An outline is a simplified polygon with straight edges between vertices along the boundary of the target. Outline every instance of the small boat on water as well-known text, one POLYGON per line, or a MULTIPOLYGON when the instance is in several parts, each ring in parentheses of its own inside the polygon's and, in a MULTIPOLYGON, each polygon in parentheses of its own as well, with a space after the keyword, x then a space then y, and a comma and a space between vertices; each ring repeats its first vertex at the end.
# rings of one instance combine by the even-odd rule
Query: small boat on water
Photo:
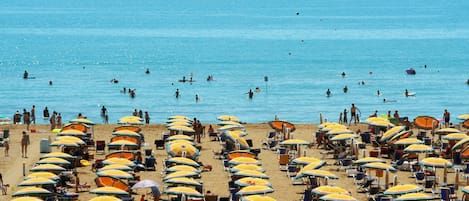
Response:
POLYGON ((406 70, 406 73, 411 75, 415 75, 416 73, 415 69, 411 68, 410 68, 406 70))

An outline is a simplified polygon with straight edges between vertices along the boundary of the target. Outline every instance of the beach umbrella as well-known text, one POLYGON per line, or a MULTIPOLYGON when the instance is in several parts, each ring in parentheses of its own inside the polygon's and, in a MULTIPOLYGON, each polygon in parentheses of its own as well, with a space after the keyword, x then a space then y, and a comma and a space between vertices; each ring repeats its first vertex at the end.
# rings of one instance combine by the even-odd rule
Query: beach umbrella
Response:
POLYGON ((252 158, 246 157, 236 157, 238 158, 231 159, 229 162, 229 164, 235 165, 244 164, 248 164, 261 165, 261 163, 257 160, 252 158))
POLYGON ((250 177, 243 177, 245 178, 241 178, 235 181, 235 184, 242 187, 254 185, 260 185, 269 186, 271 187, 272 185, 268 180, 260 178, 250 177))
POLYGON ((367 163, 363 165, 362 166, 362 167, 367 168, 383 170, 396 171, 396 169, 390 165, 385 163, 377 162, 370 162, 372 163, 367 163))
POLYGON ((393 143, 393 144, 398 145, 405 145, 420 144, 424 144, 424 142, 416 138, 403 138, 405 139, 401 139, 393 143))
POLYGON ((469 136, 465 133, 452 133, 447 135, 446 135, 442 137, 442 139, 447 140, 453 140, 458 141, 467 137, 469 136))
POLYGON ((348 196, 349 192, 348 191, 340 187, 336 186, 320 186, 315 188, 311 191, 313 194, 322 195, 330 194, 334 193, 343 194, 347 194, 348 196))
POLYGON ((193 186, 202 186, 202 184, 192 178, 182 177, 175 177, 177 178, 173 178, 163 181, 166 183, 175 184, 179 184, 193 186))
POLYGON ((217 131, 221 131, 234 130, 243 130, 244 132, 245 128, 245 127, 241 125, 226 125, 224 126, 223 126, 217 129, 217 131))
POLYGON ((336 128, 332 129, 326 132, 328 133, 325 134, 329 135, 333 135, 346 134, 351 134, 355 133, 353 131, 346 128, 336 128))
POLYGON ((341 134, 337 135, 331 138, 330 140, 333 141, 348 140, 355 138, 358 138, 359 136, 355 134, 341 134))
POLYGON ((129 171, 134 169, 126 165, 122 164, 109 164, 111 165, 107 165, 99 169, 98 171, 109 170, 114 170, 129 171))
POLYGON ((457 142, 452 148, 453 151, 463 147, 465 144, 469 143, 469 136, 467 137, 462 139, 457 142))
POLYGON ((127 140, 117 140, 115 141, 114 141, 108 144, 108 146, 114 146, 118 147, 116 146, 122 147, 120 146, 133 147, 138 147, 138 144, 135 143, 131 141, 127 140))
POLYGON ((174 135, 169 137, 166 139, 167 141, 180 140, 184 140, 193 141, 194 139, 193 137, 185 135, 179 134, 178 135, 174 135))
POLYGON ((256 165, 250 164, 241 164, 234 166, 230 168, 229 167, 229 171, 233 173, 233 172, 237 172, 243 170, 251 170, 260 172, 264 173, 265 171, 266 170, 261 167, 256 165))
POLYGON ((169 119, 165 122, 168 124, 174 123, 177 122, 182 122, 191 124, 192 122, 192 120, 188 119, 181 119, 175 118, 177 119, 169 119))
POLYGON ((120 124, 142 124, 142 118, 135 116, 123 116, 125 117, 121 117, 118 122, 120 124))
POLYGON ((66 169, 57 165, 51 164, 40 164, 42 165, 38 165, 30 169, 31 172, 46 171, 65 171, 66 169))
POLYGON ((320 196, 320 200, 331 201, 357 201, 359 200, 351 196, 345 194, 331 193, 333 194, 328 194, 321 197, 320 196))
POLYGON ((257 158, 256 154, 253 153, 248 150, 235 150, 230 152, 229 152, 227 156, 228 161, 229 160, 239 157, 244 157, 253 158, 253 159, 257 158))
POLYGON ((128 192, 115 187, 107 186, 103 186, 105 187, 99 187, 95 189, 90 190, 90 193, 101 195, 126 195, 130 194, 128 192))
POLYGON ((231 115, 220 115, 222 116, 218 116, 217 119, 221 121, 232 121, 239 122, 239 118, 235 116, 231 115))
POLYGON ((462 188, 462 192, 465 193, 469 193, 469 186, 466 186, 462 188))
POLYGON ((101 162, 106 165, 117 164, 126 165, 131 167, 136 165, 135 164, 135 163, 127 159, 123 158, 108 158, 101 162))
POLYGON ((373 118, 368 118, 365 122, 370 125, 380 127, 392 127, 395 125, 391 123, 389 123, 391 122, 387 119, 379 117, 371 117, 373 118))
POLYGON ((302 156, 301 155, 300 145, 309 145, 310 143, 310 142, 305 140, 299 139, 287 139, 289 140, 285 140, 279 143, 282 145, 297 145, 297 150, 298 148, 297 153, 298 157, 302 156))
POLYGON ((53 193, 45 189, 37 187, 26 187, 19 190, 12 194, 13 197, 26 196, 43 196, 50 195, 53 193))
POLYGON ((119 130, 114 132, 113 131, 113 135, 118 136, 127 136, 141 138, 141 135, 139 133, 129 130, 119 130))
POLYGON ((57 146, 72 147, 79 147, 80 145, 73 141, 63 140, 58 140, 56 141, 52 141, 54 142, 50 143, 50 146, 57 146))
POLYGON ((186 116, 180 115, 175 115, 171 116, 167 119, 179 119, 190 120, 190 118, 186 116))
POLYGON ((35 163, 38 164, 49 164, 64 165, 68 165, 72 164, 68 161, 64 159, 60 158, 56 158, 50 157, 52 158, 46 158, 42 159, 35 163))
POLYGON ((324 162, 326 161, 323 161, 317 158, 311 157, 300 157, 293 159, 291 162, 294 164, 307 165, 311 163, 324 162))
POLYGON ((413 132, 409 130, 405 130, 403 131, 402 131, 394 135, 389 139, 388 138, 388 143, 392 144, 393 143, 396 141, 410 137, 413 133, 413 132))
POLYGON ((273 198, 268 196, 258 195, 249 195, 251 196, 246 196, 241 199, 241 201, 275 201, 277 200, 273 198))
POLYGON ((419 116, 414 119, 414 124, 417 128, 426 130, 430 130, 438 127, 439 122, 436 118, 428 116, 419 116))
POLYGON ((451 167, 453 164, 449 161, 445 159, 441 158, 432 157, 428 157, 423 159, 419 162, 420 165, 433 167, 442 168, 447 167, 451 167))
POLYGON ((380 142, 383 142, 389 139, 394 136, 394 135, 403 131, 404 131, 405 127, 406 126, 395 126, 385 132, 382 136, 380 140, 380 142))
POLYGON ((228 130, 224 131, 225 136, 226 135, 230 135, 236 137, 234 136, 240 137, 244 137, 248 135, 249 134, 242 130, 228 130))
POLYGON ((170 187, 172 188, 168 188, 163 192, 169 195, 184 195, 190 197, 203 197, 203 195, 194 189, 193 188, 183 187, 170 187))
POLYGON ((193 172, 197 172, 201 171, 197 169, 192 166, 186 165, 174 165, 176 166, 171 166, 171 167, 166 169, 166 172, 170 172, 185 171, 193 172))
POLYGON ((236 176, 241 177, 251 177, 265 179, 269 179, 269 176, 264 173, 258 171, 252 170, 241 170, 237 172, 236 172, 232 175, 236 176))
POLYGON ((242 125, 238 122, 234 121, 223 121, 216 123, 221 126, 228 125, 242 125))
POLYGON ((190 144, 184 143, 172 143, 166 145, 166 150, 169 155, 173 157, 184 157, 195 158, 198 156, 199 152, 199 150, 195 147, 190 144))
POLYGON ((75 158, 75 157, 69 154, 61 152, 53 152, 43 155, 40 157, 41 159, 46 158, 75 158))
POLYGON ((87 135, 87 134, 79 130, 71 129, 67 129, 69 130, 64 130, 58 133, 57 135, 60 136, 71 136, 82 137, 86 137, 87 135))
POLYGON ((284 127, 285 128, 290 130, 290 132, 294 132, 296 129, 295 125, 287 121, 282 121, 279 120, 275 121, 271 121, 268 123, 271 127, 272 128, 278 131, 284 131, 284 127))
POLYGON ((134 184, 131 188, 132 189, 140 189, 153 187, 157 187, 161 186, 155 181, 146 179, 144 180, 142 180, 134 184))
POLYGON ((274 189, 270 188, 272 187, 261 185, 250 185, 252 186, 247 186, 240 189, 236 194, 237 195, 243 196, 248 195, 254 195, 265 194, 274 192, 274 189))
POLYGON ((87 125, 94 125, 96 124, 92 121, 88 119, 84 118, 75 118, 77 119, 73 119, 68 122, 73 123, 79 123, 87 125))
POLYGON ((323 170, 314 169, 312 170, 306 170, 299 172, 297 176, 295 177, 298 178, 310 176, 322 178, 336 179, 340 178, 339 177, 329 171, 323 170))
POLYGON ((21 197, 10 200, 11 201, 44 201, 41 199, 36 197, 24 196, 26 197, 21 197))
POLYGON ((188 158, 180 157, 172 157, 174 158, 170 158, 165 161, 168 161, 169 162, 178 164, 183 165, 187 165, 195 167, 199 167, 200 165, 200 164, 193 160, 188 158))
POLYGON ((94 198, 93 198, 88 201, 120 201, 122 200, 113 196, 99 196, 94 198))
POLYGON ((186 126, 188 127, 192 125, 189 121, 183 120, 181 121, 174 121, 167 124, 166 127, 179 126, 186 126))
POLYGON ((322 131, 328 131, 334 129, 344 129, 348 128, 344 125, 336 123, 326 122, 328 123, 324 123, 318 126, 318 128, 322 131))
POLYGON ((469 119, 469 114, 461 114, 463 115, 459 115, 457 118, 461 120, 465 120, 469 119))
POLYGON ((432 152, 433 150, 434 149, 430 146, 422 144, 411 144, 413 145, 409 145, 406 149, 405 147, 404 152, 409 153, 419 153, 432 152))
POLYGON ((435 133, 440 135, 444 135, 452 133, 460 133, 461 131, 455 128, 441 128, 443 129, 439 129, 435 131, 435 133))
POLYGON ((42 177, 40 178, 45 178, 53 180, 55 180, 59 179, 59 175, 58 177, 56 174, 49 172, 34 172, 32 173, 31 173, 25 177, 25 180, 35 178, 42 177))
POLYGON ((121 170, 111 169, 110 170, 106 170, 98 171, 96 174, 99 176, 107 176, 122 179, 131 179, 135 177, 127 172, 121 170))
POLYGON ((370 117, 366 119, 365 122, 367 123, 377 121, 385 121, 389 120, 387 118, 379 117, 370 117))
POLYGON ((419 192, 423 190, 423 188, 417 185, 411 184, 405 184, 401 185, 397 185, 389 188, 385 191, 384 192, 385 195, 400 195, 410 193, 414 193, 419 192))
POLYGON ((187 126, 172 126, 167 128, 170 130, 175 131, 185 132, 189 132, 192 133, 196 131, 192 128, 187 126))
POLYGON ((318 169, 324 166, 325 164, 326 166, 326 161, 315 161, 317 162, 312 162, 304 166, 300 171, 300 172, 306 170, 318 169))
POLYGON ((42 177, 36 177, 34 178, 28 179, 23 181, 18 184, 18 186, 32 186, 43 185, 52 184, 56 184, 56 181, 54 181, 50 179, 42 177))
POLYGON ((63 140, 75 142, 77 144, 83 145, 86 144, 83 140, 77 137, 73 136, 59 136, 55 138, 57 139, 55 140, 63 140))
POLYGON ((374 157, 364 157, 366 158, 362 158, 357 160, 352 163, 354 164, 358 164, 362 165, 360 164, 373 163, 383 163, 387 162, 383 159, 374 157))
POLYGON ((175 140, 167 141, 166 144, 167 145, 175 143, 182 143, 187 144, 192 146, 196 144, 195 143, 191 141, 182 139, 179 139, 175 140))
POLYGON ((183 177, 191 177, 199 175, 199 173, 198 172, 182 171, 176 171, 178 172, 174 172, 166 175, 163 179, 163 181, 174 178, 183 177))
POLYGON ((395 199, 393 200, 396 201, 418 201, 431 200, 435 200, 435 197, 429 195, 424 193, 407 193, 409 194, 402 195, 395 199))

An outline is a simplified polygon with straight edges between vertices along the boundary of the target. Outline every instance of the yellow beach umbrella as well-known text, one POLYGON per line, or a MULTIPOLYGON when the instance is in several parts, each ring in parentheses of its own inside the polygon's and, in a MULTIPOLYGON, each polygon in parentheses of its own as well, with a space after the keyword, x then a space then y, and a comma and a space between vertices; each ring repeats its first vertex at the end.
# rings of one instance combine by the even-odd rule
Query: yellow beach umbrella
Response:
POLYGON ((182 177, 178 177, 174 178, 168 179, 164 181, 165 183, 178 184, 194 186, 202 186, 202 184, 201 183, 197 181, 192 178, 182 177))
POLYGON ((328 121, 329 122, 325 122, 318 125, 318 128, 321 128, 334 125, 342 125, 336 122, 332 122, 328 121))
POLYGON ((314 188, 312 191, 313 194, 322 195, 330 194, 334 193, 343 194, 348 194, 350 193, 346 190, 340 187, 336 186, 321 186, 314 188))
POLYGON ((376 162, 380 163, 384 163, 385 161, 384 159, 373 157, 364 157, 366 158, 362 158, 357 160, 352 163, 355 164, 361 164, 372 163, 376 162))
POLYGON ((336 123, 332 123, 328 124, 324 124, 326 125, 321 127, 320 125, 319 127, 321 131, 329 131, 335 129, 346 129, 348 128, 344 125, 336 123))
POLYGON ((407 138, 399 140, 393 143, 396 145, 406 145, 419 144, 423 144, 424 142, 416 138, 407 138))
POLYGON ((444 135, 452 133, 460 133, 461 131, 455 128, 441 128, 443 129, 439 129, 435 131, 435 133, 440 135, 444 135))
POLYGON ((318 162, 319 162, 323 161, 319 159, 314 157, 300 157, 293 159, 291 162, 294 164, 300 164, 307 165, 311 163, 318 162))
POLYGON ((305 170, 298 173, 296 177, 297 178, 305 177, 310 176, 323 178, 338 179, 339 177, 329 171, 323 170, 314 169, 312 170, 305 170))
POLYGON ((51 164, 64 165, 68 165, 72 164, 70 162, 66 160, 61 158, 56 158, 52 157, 50 158, 46 158, 42 159, 35 163, 38 164, 51 164))
POLYGON ((115 164, 119 164, 124 165, 131 166, 131 167, 135 165, 136 164, 131 161, 125 158, 107 158, 109 159, 105 159, 102 163, 106 165, 115 164))
POLYGON ((411 144, 413 145, 409 145, 406 149, 405 147, 404 152, 409 153, 419 153, 432 152, 433 150, 434 149, 430 146, 422 144, 411 144))
POLYGON ((64 130, 58 133, 57 135, 60 136, 71 136, 82 137, 86 137, 87 135, 87 134, 79 130, 73 129, 67 129, 69 130, 64 130))
POLYGON ((166 160, 167 161, 173 163, 184 165, 189 165, 195 167, 199 167, 200 165, 200 164, 193 160, 188 158, 180 157, 173 157, 166 160))
POLYGON ((220 121, 222 122, 218 122, 217 124, 222 126, 227 125, 242 125, 238 122, 234 121, 220 121))
POLYGON ((465 133, 452 133, 447 135, 446 135, 442 137, 442 139, 447 140, 454 140, 458 141, 467 137, 469 136, 465 133))
POLYGON ((326 132, 328 133, 325 134, 329 135, 333 135, 346 134, 351 134, 355 133, 353 131, 346 128, 336 128, 332 129, 326 132))
POLYGON ((469 143, 469 136, 467 137, 462 139, 457 142, 452 148, 452 150, 456 150, 463 147, 465 144, 469 143))
POLYGON ((132 168, 126 165, 122 164, 109 164, 111 165, 107 165, 99 169, 98 171, 109 170, 117 170, 128 171, 133 170, 132 168))
POLYGON ((170 172, 185 171, 194 172, 201 171, 191 166, 187 165, 176 165, 171 167, 165 170, 168 172, 170 172))
POLYGON ((57 182, 47 178, 41 177, 37 177, 29 179, 23 181, 18 184, 18 186, 34 186, 43 185, 52 184, 56 184, 57 182))
POLYGON ((245 127, 241 125, 227 125, 223 126, 217 129, 217 131, 235 130, 243 130, 244 132, 245 128, 245 127))
POLYGON ((257 185, 271 186, 269 187, 273 186, 272 185, 268 180, 260 178, 248 177, 243 177, 245 178, 241 178, 235 181, 235 184, 242 187, 246 186, 257 185))
POLYGON ((337 135, 331 138, 330 140, 333 141, 348 140, 355 138, 358 138, 359 136, 355 134, 341 134, 337 135))
POLYGON ((186 116, 180 115, 173 115, 175 116, 171 116, 167 119, 181 119, 190 120, 190 118, 186 116))
POLYGON ((124 146, 135 147, 139 145, 133 142, 128 140, 116 140, 116 141, 109 143, 108 146, 124 146))
POLYGON ((130 194, 128 192, 118 188, 109 186, 104 186, 106 187, 101 187, 94 189, 91 190, 90 193, 101 195, 126 195, 130 194))
POLYGON ((378 169, 383 170, 396 171, 396 169, 390 165, 385 163, 377 162, 370 162, 372 163, 367 163, 363 165, 362 166, 362 167, 367 168, 378 169))
POLYGON ((26 187, 19 190, 12 194, 13 197, 26 196, 41 196, 50 195, 53 193, 43 188, 35 187, 26 187))
POLYGON ((462 192, 465 193, 469 193, 469 186, 466 186, 462 188, 462 192))
POLYGON ((77 119, 73 119, 68 122, 73 123, 79 123, 89 125, 94 125, 96 124, 92 121, 88 119, 84 118, 75 118, 77 119))
POLYGON ((257 160, 252 158, 246 157, 237 157, 235 158, 230 160, 229 163, 230 164, 235 165, 244 164, 248 164, 261 165, 261 163, 257 160))
POLYGON ((411 184, 405 184, 401 185, 398 185, 391 187, 385 191, 384 192, 385 195, 400 195, 410 193, 414 193, 419 192, 423 190, 423 188, 417 185, 411 184))
POLYGON ((461 114, 463 115, 459 115, 457 118, 461 120, 465 120, 469 119, 469 114, 461 114))
POLYGON ((261 172, 265 172, 265 168, 264 170, 262 167, 252 164, 241 164, 234 166, 229 169, 231 173, 232 172, 236 172, 244 170, 251 170, 261 172))
POLYGON ((264 173, 258 171, 252 170, 241 170, 237 172, 236 172, 232 175, 236 176, 240 177, 239 176, 249 177, 258 178, 267 179, 270 177, 264 173))
POLYGON ((194 132, 196 131, 192 128, 187 126, 181 126, 175 125, 177 126, 171 126, 167 128, 170 130, 184 132, 194 132))
POLYGON ((75 157, 69 154, 61 152, 52 152, 41 156, 40 158, 42 159, 43 158, 75 158, 75 157))
POLYGON ((351 196, 343 194, 333 193, 332 194, 328 194, 321 197, 320 196, 320 200, 331 201, 357 201, 359 200, 351 196))
POLYGON ((188 197, 203 197, 203 195, 194 189, 193 188, 183 187, 173 187, 165 190, 164 193, 168 194, 169 195, 184 195, 188 197))
POLYGON ((199 175, 199 172, 183 171, 176 171, 178 172, 174 172, 166 175, 163 179, 163 181, 174 178, 183 177, 191 177, 199 175))
POLYGON ((383 142, 391 138, 396 134, 402 132, 405 128, 405 126, 395 126, 385 132, 382 136, 380 140, 380 142, 383 142))
POLYGON ((217 119, 221 121, 232 121, 239 122, 239 118, 235 116, 231 115, 220 115, 222 116, 218 116, 217 119))
POLYGON ((451 167, 453 164, 449 161, 445 159, 441 158, 432 157, 428 157, 426 158, 425 158, 419 162, 420 165, 427 166, 442 168, 447 167, 451 167))
POLYGON ((395 199, 393 200, 396 201, 418 201, 431 200, 435 200, 435 197, 429 195, 424 193, 407 193, 409 194, 402 195, 395 199))
POLYGON ((167 141, 166 144, 167 145, 175 143, 184 143, 192 146, 196 144, 195 143, 191 141, 182 139, 177 139, 175 140, 167 141))
POLYGON ((314 161, 316 162, 312 162, 304 166, 299 172, 306 171, 304 170, 309 170, 318 169, 324 166, 325 164, 326 166, 326 161, 314 161))
POLYGON ((77 142, 61 139, 63 140, 52 141, 54 142, 50 143, 50 146, 57 146, 74 147, 78 147, 80 146, 77 142))
POLYGON ((237 137, 244 137, 248 135, 249 134, 242 130, 228 130, 224 132, 227 134, 225 135, 231 135, 237 137))
POLYGON ((193 141, 194 139, 193 137, 185 135, 179 134, 178 135, 174 135, 169 137, 166 139, 167 141, 178 140, 184 140, 193 141))
POLYGON ((55 138, 57 139, 55 140, 63 140, 70 141, 74 142, 78 144, 86 144, 83 140, 77 137, 73 136, 59 136, 55 138))
POLYGON ((268 196, 258 195, 249 195, 251 196, 247 196, 243 197, 241 201, 275 201, 277 200, 273 198, 268 196))
POLYGON ((270 188, 272 187, 261 185, 254 185, 250 186, 247 186, 240 189, 236 194, 237 195, 243 196, 248 195, 254 195, 265 194, 274 192, 274 189, 270 188))
POLYGON ((189 122, 185 120, 180 121, 178 120, 179 121, 174 121, 167 124, 166 127, 179 126, 189 126, 193 125, 189 122))
POLYGON ((135 177, 127 172, 121 170, 113 169, 109 169, 107 170, 98 171, 96 174, 99 176, 107 176, 116 178, 121 179, 131 179, 135 177))
POLYGON ((370 117, 366 119, 365 122, 369 122, 380 121, 387 121, 388 119, 387 118, 379 117, 370 117))
POLYGON ((120 201, 122 200, 113 196, 99 196, 94 198, 93 198, 88 201, 120 201))
POLYGON ((125 136, 136 137, 140 138, 141 136, 140 134, 131 130, 123 129, 125 130, 120 130, 113 132, 113 135, 118 136, 125 136))
POLYGON ((31 172, 46 171, 65 171, 66 169, 57 165, 51 164, 40 164, 42 165, 38 165, 30 169, 31 172))
POLYGON ((382 121, 382 120, 380 121, 376 120, 378 121, 372 121, 367 123, 372 126, 383 127, 394 127, 395 125, 389 122, 389 120, 382 121))
POLYGON ((173 157, 185 157, 194 158, 198 157, 199 151, 196 147, 190 144, 184 143, 172 143, 166 145, 166 150, 169 155, 173 157))
POLYGON ((55 174, 50 172, 34 172, 32 173, 31 173, 25 177, 25 179, 29 179, 41 177, 44 178, 46 178, 54 180, 60 179, 58 178, 60 177, 55 174))
POLYGON ((10 200, 11 201, 44 201, 41 199, 36 197, 24 196, 26 197, 21 197, 10 200))

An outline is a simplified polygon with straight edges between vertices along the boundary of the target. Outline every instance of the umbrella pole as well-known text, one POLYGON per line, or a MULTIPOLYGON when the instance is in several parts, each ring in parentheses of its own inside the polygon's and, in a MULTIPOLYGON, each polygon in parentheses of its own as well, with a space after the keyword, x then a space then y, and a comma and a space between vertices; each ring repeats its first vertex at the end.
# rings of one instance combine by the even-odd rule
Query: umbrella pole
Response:
POLYGON ((388 186, 389 182, 389 172, 390 171, 386 170, 385 183, 385 189, 388 189, 389 184, 388 186))
POLYGON ((444 168, 444 173, 443 184, 446 185, 447 183, 447 167, 446 162, 444 168))
POLYGON ((459 169, 456 169, 455 174, 455 189, 459 189, 457 188, 459 184, 459 169))

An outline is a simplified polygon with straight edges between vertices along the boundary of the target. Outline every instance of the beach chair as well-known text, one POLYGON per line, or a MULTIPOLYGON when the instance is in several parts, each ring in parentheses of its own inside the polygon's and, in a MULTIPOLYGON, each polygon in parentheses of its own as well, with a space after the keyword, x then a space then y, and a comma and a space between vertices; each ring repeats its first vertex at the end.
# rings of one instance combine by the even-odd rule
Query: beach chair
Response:
POLYGON ((156 160, 152 155, 150 156, 145 157, 145 163, 144 161, 145 170, 151 170, 156 171, 156 160))
POLYGON ((363 193, 368 192, 370 187, 371 187, 371 186, 373 182, 375 180, 369 177, 365 177, 362 186, 361 185, 358 189, 359 194, 360 192, 363 193))
POLYGON ((289 155, 285 154, 281 155, 280 154, 279 160, 280 170, 287 170, 287 166, 289 163, 289 155))
POLYGON ((160 149, 160 148, 164 149, 166 147, 164 145, 165 141, 163 140, 155 140, 154 143, 156 147, 156 149, 160 149))
POLYGON ((105 141, 101 140, 97 140, 99 141, 96 141, 96 151, 95 149, 96 155, 98 152, 102 152, 100 153, 105 154, 105 147, 106 149, 105 141))
POLYGON ((298 174, 299 168, 297 166, 288 164, 287 163, 286 172, 287 177, 291 178, 295 176, 296 176, 297 172, 298 174))
POLYGON ((144 152, 145 152, 145 156, 152 156, 153 154, 152 153, 152 149, 145 149, 144 152))
POLYGON ((206 195, 204 196, 205 200, 206 201, 218 201, 218 195, 206 195))
POLYGON ((312 201, 313 199, 311 189, 306 189, 303 194, 302 199, 302 201, 312 201))
POLYGON ((440 188, 440 197, 441 201, 450 201, 450 188, 449 188, 444 187, 440 188))
POLYGON ((354 176, 354 184, 356 185, 363 184, 365 176, 365 173, 363 172, 359 172, 361 171, 357 172, 354 176))
POLYGON ((414 174, 416 183, 419 184, 421 184, 425 183, 425 173, 423 172, 415 172, 414 174))

